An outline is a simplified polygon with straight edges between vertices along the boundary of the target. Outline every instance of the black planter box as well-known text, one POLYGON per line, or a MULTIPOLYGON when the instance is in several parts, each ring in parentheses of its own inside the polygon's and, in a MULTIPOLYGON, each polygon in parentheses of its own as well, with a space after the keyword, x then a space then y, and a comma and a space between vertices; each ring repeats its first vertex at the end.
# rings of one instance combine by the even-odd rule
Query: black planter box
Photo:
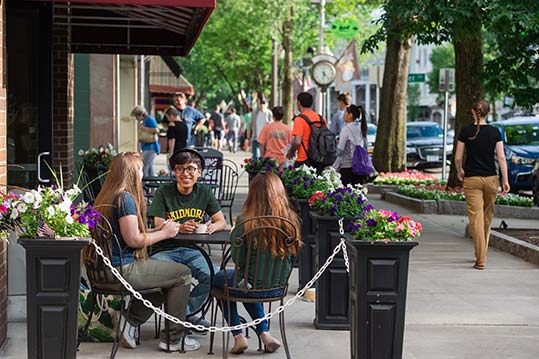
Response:
POLYGON ((57 240, 47 239, 21 239, 20 243, 26 250, 27 318, 27 333, 28 359, 70 359, 76 357, 78 332, 77 328, 81 256, 81 250, 89 244, 89 240, 61 239, 57 240))
MULTIPOLYGON (((348 304, 349 306, 349 284, 348 275, 342 253, 339 253, 317 282, 316 290, 315 317, 314 324, 317 329, 336 330, 348 330, 350 326, 348 304)), ((311 211, 310 213, 317 230, 315 241, 315 255, 316 261, 315 265, 316 271, 325 263, 328 257, 332 254, 334 249, 340 242, 339 223, 340 217, 327 216, 323 216, 311 211)), ((343 222, 345 232, 350 222, 355 218, 349 217, 345 217, 343 222)))
POLYGON ((315 254, 316 238, 314 224, 310 212, 310 208, 307 199, 295 199, 301 220, 301 237, 304 245, 301 249, 299 259, 299 288, 302 289, 313 277, 316 272, 315 263, 315 254))
POLYGON ((347 247, 350 264, 350 289, 351 345, 351 359, 402 359, 405 316, 409 254, 410 250, 418 244, 417 242, 370 242, 353 240, 347 235, 347 247))

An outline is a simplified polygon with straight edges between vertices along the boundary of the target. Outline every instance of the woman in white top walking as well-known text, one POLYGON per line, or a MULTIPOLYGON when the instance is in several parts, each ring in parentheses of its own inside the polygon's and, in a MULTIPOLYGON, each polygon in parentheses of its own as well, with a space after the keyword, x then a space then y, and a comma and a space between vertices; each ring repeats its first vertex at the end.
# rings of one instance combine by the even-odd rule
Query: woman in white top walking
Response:
POLYGON ((359 176, 354 174, 352 170, 352 159, 356 145, 360 145, 366 148, 367 140, 367 125, 365 112, 363 108, 352 104, 345 109, 344 118, 345 125, 342 129, 339 136, 339 143, 337 149, 337 158, 334 164, 335 169, 341 174, 341 180, 344 185, 351 184, 365 184, 368 180, 368 176, 359 176))

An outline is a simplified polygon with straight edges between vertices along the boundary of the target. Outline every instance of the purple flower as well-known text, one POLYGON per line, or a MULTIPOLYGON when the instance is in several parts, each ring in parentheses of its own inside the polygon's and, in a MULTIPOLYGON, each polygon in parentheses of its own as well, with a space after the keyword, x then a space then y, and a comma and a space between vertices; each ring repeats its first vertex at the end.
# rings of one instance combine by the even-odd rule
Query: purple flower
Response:
POLYGON ((342 201, 343 197, 340 195, 336 195, 335 197, 335 201, 339 202, 342 201))
POLYGON ((332 214, 332 215, 336 213, 337 210, 335 205, 333 205, 330 209, 330 214, 332 214))
POLYGON ((365 202, 362 196, 359 196, 357 200, 357 203, 361 205, 365 202))
POLYGON ((367 226, 372 227, 376 226, 377 225, 377 221, 371 218, 368 218, 366 222, 367 226))
POLYGON ((370 204, 368 205, 367 205, 362 209, 366 212, 374 209, 374 206, 370 204))

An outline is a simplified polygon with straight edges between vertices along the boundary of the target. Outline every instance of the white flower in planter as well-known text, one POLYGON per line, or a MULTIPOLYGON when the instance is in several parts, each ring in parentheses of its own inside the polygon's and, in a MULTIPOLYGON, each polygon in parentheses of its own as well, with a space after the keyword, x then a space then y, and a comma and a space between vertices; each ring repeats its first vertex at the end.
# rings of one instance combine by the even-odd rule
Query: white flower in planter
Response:
POLYGON ((27 211, 28 207, 26 203, 22 202, 20 202, 17 206, 16 208, 19 213, 25 213, 27 211))
POLYGON ((32 204, 35 200, 34 193, 32 192, 26 192, 23 197, 23 201, 29 204, 32 204))
POLYGON ((19 213, 17 209, 15 208, 14 208, 11 213, 10 218, 13 219, 17 219, 19 215, 19 213))
POLYGON ((68 213, 70 213, 72 202, 70 199, 71 198, 65 198, 62 202, 58 204, 58 208, 63 212, 68 213))

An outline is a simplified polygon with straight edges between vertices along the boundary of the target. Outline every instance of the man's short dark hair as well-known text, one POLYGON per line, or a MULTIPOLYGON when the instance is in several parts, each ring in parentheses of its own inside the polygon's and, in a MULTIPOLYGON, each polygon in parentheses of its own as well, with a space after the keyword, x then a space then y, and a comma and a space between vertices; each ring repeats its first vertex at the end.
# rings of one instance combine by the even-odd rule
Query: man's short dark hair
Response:
POLYGON ((312 106, 313 102, 313 97, 310 93, 306 92, 302 92, 298 94, 297 99, 301 105, 301 106, 305 108, 309 108, 312 106))
POLYGON ((169 115, 175 117, 179 115, 179 111, 173 106, 171 106, 165 110, 165 115, 169 115))
POLYGON ((277 121, 281 121, 284 116, 284 111, 283 107, 279 106, 276 106, 271 110, 274 118, 277 121))
POLYGON ((261 98, 263 99, 260 99, 260 104, 266 104, 267 103, 265 99, 261 98))
POLYGON ((172 171, 176 165, 182 165, 190 163, 195 163, 199 168, 204 169, 205 165, 205 161, 201 154, 196 151, 192 149, 184 149, 174 153, 169 159, 169 165, 172 171))

